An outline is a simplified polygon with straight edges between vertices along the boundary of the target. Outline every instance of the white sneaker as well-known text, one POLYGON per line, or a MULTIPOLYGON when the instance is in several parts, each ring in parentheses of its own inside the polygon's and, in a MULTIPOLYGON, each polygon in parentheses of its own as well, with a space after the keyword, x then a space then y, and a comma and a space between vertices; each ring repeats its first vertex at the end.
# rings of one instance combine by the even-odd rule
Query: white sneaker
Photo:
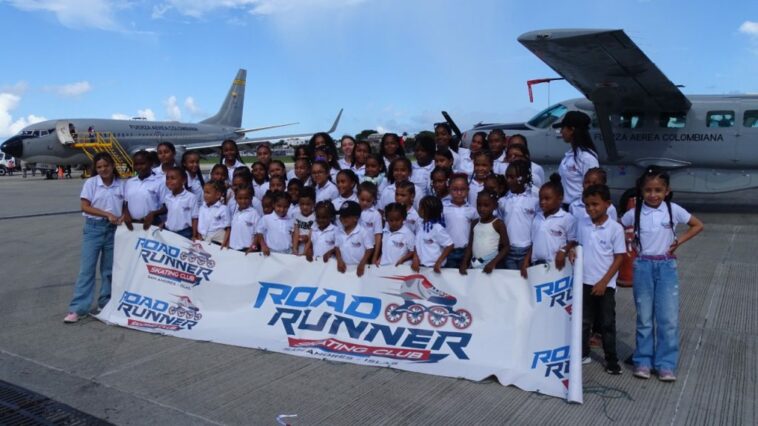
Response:
POLYGON ((80 318, 78 314, 74 312, 70 312, 64 317, 63 322, 66 323, 74 323, 78 322, 80 318))
POLYGON ((591 357, 587 356, 582 358, 582 364, 585 365, 590 364, 592 361, 591 357))

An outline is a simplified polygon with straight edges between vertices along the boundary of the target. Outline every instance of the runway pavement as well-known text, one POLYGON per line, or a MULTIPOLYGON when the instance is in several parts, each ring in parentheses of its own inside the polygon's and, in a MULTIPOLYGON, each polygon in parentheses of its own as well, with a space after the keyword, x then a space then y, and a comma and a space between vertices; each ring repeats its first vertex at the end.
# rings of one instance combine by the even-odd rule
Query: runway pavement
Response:
MULTIPOLYGON (((584 367, 585 404, 575 405, 490 381, 475 382, 376 368, 308 359, 250 349, 173 338, 108 326, 91 318, 74 325, 62 324, 78 269, 82 217, 77 213, 82 180, 51 181, 0 176, 0 224, 2 272, 0 290, 0 379, 34 391, 115 424, 274 424, 278 414, 297 414, 292 424, 650 424, 757 424, 758 306, 758 214, 695 212, 707 225, 704 233, 680 250, 681 304, 681 357, 678 381, 672 384, 634 379, 627 365, 621 377, 605 374, 600 351, 592 355, 596 362, 584 367)), ((632 352, 634 334, 634 311, 631 288, 617 292, 618 351, 623 359, 632 352)))

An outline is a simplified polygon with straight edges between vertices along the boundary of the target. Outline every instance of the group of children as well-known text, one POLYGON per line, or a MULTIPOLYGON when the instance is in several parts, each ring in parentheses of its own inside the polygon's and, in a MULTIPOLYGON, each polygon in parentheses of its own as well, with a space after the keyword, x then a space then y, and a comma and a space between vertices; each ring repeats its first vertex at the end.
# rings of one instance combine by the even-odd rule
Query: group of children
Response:
MULTIPOLYGON (((603 168, 591 167, 583 175, 581 196, 565 204, 564 186, 558 173, 546 180, 541 167, 530 161, 526 138, 518 134, 506 139, 502 130, 475 134, 469 149, 453 147, 450 129, 442 123, 435 128, 435 138, 417 138, 412 160, 406 156, 399 136, 388 133, 383 136, 378 153, 373 153, 370 144, 345 136, 341 142, 342 158, 329 134, 317 133, 307 145, 295 149, 294 166, 289 172, 281 161, 273 159, 268 144, 257 147, 257 161, 250 166, 243 164, 235 141, 223 141, 220 160, 206 177, 200 172, 200 155, 189 150, 177 162, 174 146, 164 141, 157 146, 157 165, 144 150, 133 155, 135 176, 121 184, 113 174, 113 160, 106 156, 95 157, 96 176, 88 180, 82 193, 82 208, 87 218, 111 231, 122 221, 129 229, 141 222, 146 230, 152 224, 192 239, 203 240, 242 252, 287 253, 305 257, 309 261, 334 258, 341 273, 351 264, 360 277, 368 265, 399 265, 408 263, 413 270, 455 268, 464 276, 469 269, 482 269, 486 274, 496 269, 518 270, 526 278, 530 266, 551 262, 560 269, 575 258, 575 246, 584 247, 584 334, 583 355, 589 360, 588 337, 592 327, 601 334, 608 373, 621 374, 615 349, 615 291, 617 271, 627 250, 623 227, 617 220, 603 168), (91 187, 108 189, 93 196, 91 187)), ((676 312, 661 313, 653 307, 660 297, 677 298, 676 289, 660 296, 659 286, 677 281, 673 250, 700 231, 703 224, 670 200, 667 174, 659 170, 649 170, 638 180, 638 206, 621 217, 623 226, 633 226, 641 254, 635 265, 634 291, 638 314, 634 375, 647 379, 654 367, 662 380, 672 379, 677 355, 676 312), (677 223, 688 223, 691 228, 677 240, 673 230, 677 223), (655 339, 652 333, 654 321, 659 326, 655 339)), ((93 295, 86 296, 87 286, 77 281, 77 293, 65 321, 73 322, 86 312, 93 295)), ((94 247, 85 256, 83 248, 81 281, 94 280, 94 268, 84 264, 98 258, 94 247)), ((110 235, 110 260, 103 245, 103 265, 108 269, 112 261, 112 239, 110 235)))

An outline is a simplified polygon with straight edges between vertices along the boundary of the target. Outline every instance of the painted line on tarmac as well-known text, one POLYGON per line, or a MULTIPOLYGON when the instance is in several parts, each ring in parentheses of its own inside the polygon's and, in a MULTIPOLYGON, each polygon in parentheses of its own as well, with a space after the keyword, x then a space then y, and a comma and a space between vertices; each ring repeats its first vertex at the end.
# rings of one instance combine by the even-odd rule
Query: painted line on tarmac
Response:
POLYGON ((52 216, 64 215, 77 213, 81 213, 81 209, 77 210, 69 211, 56 212, 40 213, 25 215, 10 216, 0 217, 0 220, 4 220, 21 219, 41 217, 52 216))

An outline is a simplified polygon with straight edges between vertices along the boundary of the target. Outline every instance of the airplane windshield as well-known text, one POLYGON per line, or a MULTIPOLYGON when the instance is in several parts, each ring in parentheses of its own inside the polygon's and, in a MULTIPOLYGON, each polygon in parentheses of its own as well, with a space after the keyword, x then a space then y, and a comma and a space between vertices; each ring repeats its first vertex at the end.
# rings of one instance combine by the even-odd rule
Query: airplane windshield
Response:
POLYGON ((541 128, 545 128, 551 125, 556 122, 565 114, 568 109, 567 107, 561 104, 556 104, 546 109, 539 113, 530 120, 528 122, 529 125, 534 127, 541 128))

